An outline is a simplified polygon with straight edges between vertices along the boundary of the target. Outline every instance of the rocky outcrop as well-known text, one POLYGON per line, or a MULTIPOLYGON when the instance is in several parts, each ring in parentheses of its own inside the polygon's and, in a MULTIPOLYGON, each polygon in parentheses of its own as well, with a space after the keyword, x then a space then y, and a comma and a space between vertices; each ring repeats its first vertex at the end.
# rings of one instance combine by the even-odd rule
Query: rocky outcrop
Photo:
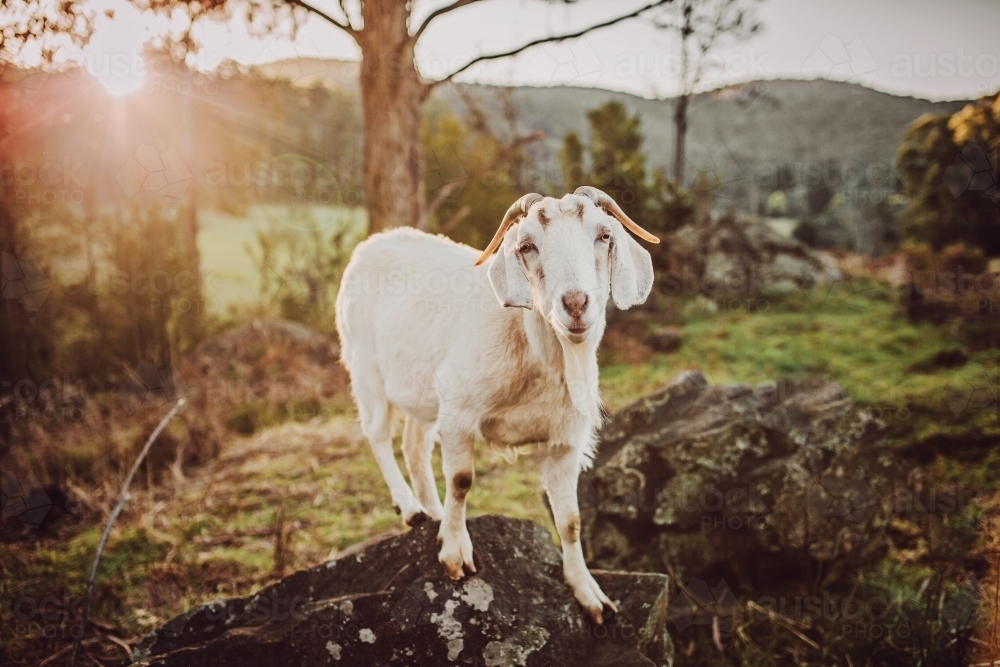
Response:
POLYGON ((906 472, 883 443, 883 426, 869 411, 855 404, 838 384, 820 380, 803 384, 781 383, 761 385, 756 391, 741 385, 709 385, 698 372, 685 372, 660 391, 622 410, 603 430, 599 461, 581 480, 580 492, 584 523, 583 538, 588 561, 596 567, 676 573, 683 580, 715 573, 752 586, 780 580, 807 563, 823 562, 824 573, 874 560, 884 551, 886 528, 893 514, 894 491, 905 485, 906 472))
POLYGON ((792 291, 835 282, 844 278, 843 272, 827 257, 816 253, 800 242, 780 235, 762 222, 743 220, 728 215, 681 228, 670 242, 671 267, 662 281, 660 289, 670 291, 672 285, 688 294, 698 293, 707 296, 752 296, 768 291, 792 291))
POLYGON ((672 645, 666 626, 668 603, 667 576, 596 571, 595 578, 620 608, 601 626, 590 625, 562 578, 560 553, 547 530, 531 522, 486 515, 469 521, 478 573, 455 583, 446 577, 437 559, 436 521, 303 572, 298 572, 248 598, 230 599, 203 606, 175 619, 146 637, 131 658, 134 665, 241 667, 341 665, 482 665, 487 667, 608 665, 629 666, 673 665, 672 645))

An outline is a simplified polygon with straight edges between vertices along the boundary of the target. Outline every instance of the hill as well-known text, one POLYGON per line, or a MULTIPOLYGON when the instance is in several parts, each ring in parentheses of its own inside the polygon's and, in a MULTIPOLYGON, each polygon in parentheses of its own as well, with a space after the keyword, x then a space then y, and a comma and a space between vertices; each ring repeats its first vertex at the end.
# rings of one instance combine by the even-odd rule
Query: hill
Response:
MULTIPOLYGON (((754 200, 772 190, 768 185, 781 165, 790 163, 800 175, 818 170, 826 159, 836 160, 843 170, 859 173, 865 170, 889 187, 896 148, 907 125, 924 113, 952 114, 964 105, 965 101, 937 102, 880 92, 857 84, 820 80, 772 80, 725 87, 695 96, 689 108, 689 174, 692 179, 699 170, 719 171, 721 180, 737 185, 729 192, 743 206, 753 206, 754 200)), ((522 131, 543 130, 547 138, 534 150, 546 181, 560 181, 556 157, 563 135, 571 130, 587 135, 586 111, 614 99, 641 114, 650 166, 666 166, 672 163, 673 140, 673 99, 651 100, 624 93, 588 88, 560 87, 517 87, 513 94, 522 131)), ((350 91, 356 91, 358 63, 304 58, 271 63, 257 68, 265 76, 289 79, 302 86, 320 85, 350 91)), ((435 92, 430 104, 443 103, 458 113, 465 108, 455 85, 444 85, 435 92)), ((495 87, 459 84, 487 107, 498 91, 495 87)))

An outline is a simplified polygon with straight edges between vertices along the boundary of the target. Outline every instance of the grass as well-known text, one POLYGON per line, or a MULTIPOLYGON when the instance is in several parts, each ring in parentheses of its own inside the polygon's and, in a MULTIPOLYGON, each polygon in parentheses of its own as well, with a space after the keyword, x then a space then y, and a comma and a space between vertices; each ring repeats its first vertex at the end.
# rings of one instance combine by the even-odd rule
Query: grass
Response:
MULTIPOLYGON (((820 376, 840 383, 855 400, 878 409, 890 424, 916 423, 929 413, 945 422, 937 426, 963 428, 980 418, 989 426, 990 412, 963 404, 962 395, 970 384, 988 382, 1000 359, 997 349, 970 353, 968 362, 959 368, 929 368, 926 362, 940 352, 962 346, 947 326, 912 323, 900 313, 893 291, 874 282, 828 292, 796 293, 768 298, 764 312, 740 310, 708 312, 703 301, 691 300, 684 305, 683 346, 675 353, 655 355, 643 364, 603 364, 600 388, 605 399, 613 410, 660 387, 680 370, 697 369, 712 383, 734 382, 755 385, 780 378, 798 380, 820 376)), ((930 434, 920 425, 911 436, 924 437, 930 434)))
MULTIPOLYGON (((352 416, 280 426, 249 438, 234 438, 216 461, 194 472, 186 481, 146 492, 139 490, 116 525, 101 564, 93 616, 132 640, 164 621, 200 603, 220 597, 252 594, 283 574, 323 562, 339 550, 374 536, 387 536, 402 531, 380 473, 352 416)), ((30 608, 48 598, 78 603, 101 528, 93 519, 87 526, 60 526, 61 533, 36 544, 16 543, 0 552, 2 614, 15 622, 0 626, 0 642, 10 654, 41 659, 62 647, 69 610, 44 618, 30 608)), ((470 501, 469 516, 497 513, 533 519, 552 529, 541 499, 539 472, 527 459, 511 465, 486 450, 477 459, 477 487, 470 501)), ((110 645, 104 658, 122 660, 124 653, 110 645)))

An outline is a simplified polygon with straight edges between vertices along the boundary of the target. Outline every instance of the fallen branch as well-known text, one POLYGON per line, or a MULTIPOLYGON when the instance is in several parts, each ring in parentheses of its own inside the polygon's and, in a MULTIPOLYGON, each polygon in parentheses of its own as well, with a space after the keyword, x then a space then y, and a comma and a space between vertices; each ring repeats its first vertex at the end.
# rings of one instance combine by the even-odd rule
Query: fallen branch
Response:
POLYGON ((42 661, 38 665, 38 667, 43 667, 59 658, 66 653, 75 648, 77 644, 90 645, 101 641, 101 639, 96 637, 80 642, 79 640, 73 645, 66 646, 42 661))
POLYGON ((753 601, 748 601, 748 607, 765 615, 772 621, 777 623, 785 627, 789 631, 806 644, 815 650, 819 650, 821 646, 796 629, 794 621, 780 614, 764 608, 753 601))
POLYGON ((129 643, 122 639, 116 636, 106 632, 105 636, 108 640, 122 648, 125 651, 127 659, 132 653, 132 647, 129 643))
POLYGON ((85 601, 81 619, 81 627, 80 636, 74 643, 71 665, 75 665, 79 648, 82 644, 81 640, 86 631, 98 567, 113 525, 123 508, 129 497, 128 492, 129 487, 135 475, 149 451, 152 445, 171 420, 186 403, 187 398, 181 398, 161 421, 152 433, 142 449, 125 479, 119 493, 118 501, 110 515, 97 547, 88 582, 85 601))

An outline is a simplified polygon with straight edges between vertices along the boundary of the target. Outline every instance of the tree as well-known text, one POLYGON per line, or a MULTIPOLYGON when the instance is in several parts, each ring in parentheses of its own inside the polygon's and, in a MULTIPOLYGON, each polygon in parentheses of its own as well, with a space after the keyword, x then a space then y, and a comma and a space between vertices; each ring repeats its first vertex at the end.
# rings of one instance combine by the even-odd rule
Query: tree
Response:
POLYGON ((589 181, 596 187, 606 192, 617 201, 626 213, 636 221, 643 221, 649 214, 649 190, 645 165, 646 155, 640 150, 644 139, 640 129, 642 120, 639 115, 630 116, 622 103, 612 101, 586 113, 591 130, 591 143, 589 149, 589 181))
POLYGON ((662 169, 655 170, 651 178, 646 171, 646 154, 641 150, 644 139, 641 129, 641 118, 638 113, 630 116, 625 106, 617 101, 611 101, 586 113, 590 128, 590 145, 585 147, 575 132, 566 133, 560 157, 565 188, 569 191, 581 184, 591 184, 612 196, 629 216, 650 231, 671 231, 691 221, 694 213, 693 201, 687 193, 664 175, 662 169))
MULTIPOLYGON (((24 259, 24 233, 19 226, 20 215, 15 182, 6 173, 6 166, 14 164, 29 151, 32 139, 16 129, 45 122, 25 99, 29 92, 7 80, 5 69, 0 69, 0 165, 5 166, 4 173, 0 174, 0 263, 4 263, 1 284, 4 289, 0 299, 0 378, 17 381, 40 373, 34 361, 41 357, 38 336, 31 334, 29 316, 16 297, 16 286, 24 277, 19 261, 24 259)), ((0 7, 0 54, 23 48, 38 48, 44 57, 52 57, 52 41, 58 38, 80 45, 91 35, 91 23, 87 8, 80 3, 50 3, 43 0, 5 0, 0 7)))
POLYGON ((564 191, 572 192, 582 185, 587 184, 584 161, 584 147, 577 133, 571 130, 564 137, 562 147, 559 154, 560 164, 564 182, 564 191))
POLYGON ((477 55, 439 80, 426 80, 418 71, 414 56, 416 45, 429 26, 439 17, 483 0, 456 0, 433 11, 418 24, 412 17, 413 3, 408 0, 360 0, 348 7, 344 0, 338 0, 336 13, 329 13, 303 0, 129 0, 140 8, 171 17, 175 24, 188 26, 173 44, 179 52, 197 48, 190 28, 200 20, 242 13, 248 24, 262 31, 279 31, 290 25, 297 26, 311 13, 353 38, 363 54, 360 76, 364 134, 363 156, 365 193, 370 233, 394 226, 417 225, 422 217, 420 133, 421 129, 421 107, 434 88, 481 62, 515 55, 540 44, 572 39, 635 17, 671 0, 649 0, 637 8, 579 30, 535 39, 505 51, 477 55))
POLYGON ((757 32, 762 26, 755 18, 752 3, 758 0, 679 0, 656 14, 651 21, 658 28, 676 33, 679 40, 679 54, 678 81, 680 90, 676 100, 674 119, 675 128, 674 179, 677 184, 683 186, 688 107, 695 90, 703 81, 710 64, 709 53, 726 40, 745 40, 757 32))
POLYGON ((981 248, 988 255, 1000 255, 1000 214, 997 207, 998 163, 1000 159, 1000 93, 973 101, 949 117, 926 114, 912 123, 904 134, 897 155, 897 164, 910 200, 902 218, 904 231, 910 238, 929 243, 936 251, 959 241, 981 248))

